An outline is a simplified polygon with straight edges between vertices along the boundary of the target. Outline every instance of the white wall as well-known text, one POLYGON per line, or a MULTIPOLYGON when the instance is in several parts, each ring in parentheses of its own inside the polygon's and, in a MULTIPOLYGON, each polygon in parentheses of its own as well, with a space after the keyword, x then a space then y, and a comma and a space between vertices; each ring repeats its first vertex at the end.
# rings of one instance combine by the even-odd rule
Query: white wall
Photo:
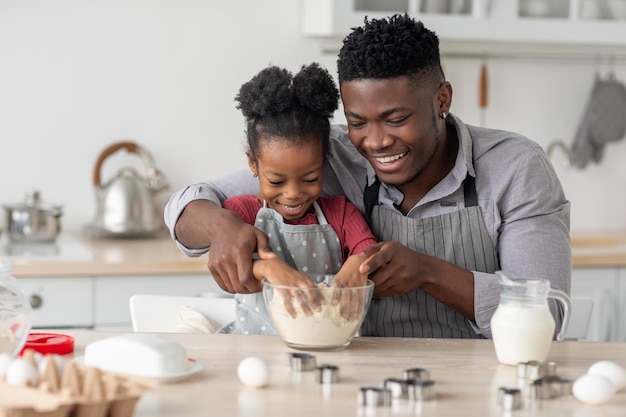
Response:
MULTIPOLYGON (((43 200, 64 205, 63 225, 66 230, 77 229, 90 222, 95 214, 95 193, 91 178, 96 158, 106 146, 123 138, 130 138, 147 148, 171 183, 169 193, 191 182, 215 176, 244 164, 242 116, 235 106, 234 98, 240 85, 269 63, 296 69, 303 63, 319 58, 316 41, 301 38, 299 28, 299 2, 292 0, 64 0, 0 0, 0 204, 11 204, 22 200, 26 189, 35 187, 41 190, 43 200)), ((119 153, 106 160, 102 172, 103 181, 109 180, 120 167, 138 162, 138 158, 119 153)))
MULTIPOLYGON (((244 166, 242 118, 233 101, 240 85, 269 63, 297 70, 300 65, 318 60, 335 72, 335 55, 322 55, 318 42, 300 36, 299 23, 300 4, 297 0, 40 0, 0 0, 0 205, 21 201, 27 188, 41 189, 43 200, 64 205, 63 225, 66 230, 78 230, 91 221, 95 213, 95 196, 92 175, 96 158, 107 145, 122 139, 131 139, 146 147, 171 183, 171 189, 159 196, 164 201, 172 191, 187 184, 244 166)), ((487 125, 522 132, 545 146, 558 137, 570 144, 588 97, 596 68, 592 62, 544 61, 494 59, 489 62, 490 100, 486 115, 487 125)), ((572 204, 572 227, 573 231, 626 229, 625 166, 619 162, 626 153, 625 143, 610 144, 603 161, 582 171, 565 169, 555 163, 572 204)), ((455 89, 453 111, 470 123, 480 123, 477 105, 478 60, 445 59, 446 72, 455 89)), ((116 154, 106 160, 101 175, 105 182, 122 166, 130 164, 142 167, 135 157, 116 154)), ((615 64, 617 76, 626 79, 624 64, 615 64)))
MULTIPOLYGON (((611 70, 620 81, 626 82, 626 68, 623 61, 609 65, 605 59, 574 60, 565 57, 544 61, 533 59, 493 59, 488 62, 489 86, 489 102, 485 118, 488 126, 516 131, 526 135, 546 148, 555 140, 561 140, 571 147, 580 120, 583 115, 596 75, 606 77, 611 70)), ((558 149, 552 154, 552 160, 567 195, 572 204, 571 226, 572 232, 619 231, 626 230, 626 176, 626 144, 623 140, 607 144, 603 158, 599 164, 590 163, 585 169, 564 168, 562 154, 558 149)), ((454 85, 453 111, 463 117, 467 123, 479 124, 478 86, 480 60, 446 60, 447 76, 454 85)))

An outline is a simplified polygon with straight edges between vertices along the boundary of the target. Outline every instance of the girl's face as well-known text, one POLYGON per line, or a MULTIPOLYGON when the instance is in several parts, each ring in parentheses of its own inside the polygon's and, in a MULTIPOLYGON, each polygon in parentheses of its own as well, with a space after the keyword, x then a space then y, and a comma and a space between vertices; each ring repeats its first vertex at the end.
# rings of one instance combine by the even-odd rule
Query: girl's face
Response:
POLYGON ((251 170, 258 175, 260 186, 260 193, 257 198, 266 201, 269 207, 277 211, 286 220, 292 220, 301 218, 307 213, 316 199, 320 196, 322 189, 322 176, 324 159, 322 141, 316 140, 294 143, 282 138, 260 139, 258 157, 256 161, 248 159, 251 170))

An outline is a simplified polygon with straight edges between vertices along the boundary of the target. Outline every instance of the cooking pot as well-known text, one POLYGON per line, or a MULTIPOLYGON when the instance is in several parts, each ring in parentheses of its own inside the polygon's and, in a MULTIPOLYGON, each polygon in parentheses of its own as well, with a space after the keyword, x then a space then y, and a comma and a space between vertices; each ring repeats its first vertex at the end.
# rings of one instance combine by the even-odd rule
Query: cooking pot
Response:
POLYGON ((28 190, 25 197, 25 201, 16 204, 4 206, 6 213, 6 229, 9 239, 14 242, 50 242, 54 241, 60 232, 61 226, 62 206, 42 202, 40 198, 40 192, 36 190, 28 190))
POLYGON ((92 230, 100 235, 116 237, 147 237, 155 234, 163 229, 163 216, 157 205, 155 197, 156 193, 168 187, 166 180, 162 173, 156 168, 152 157, 148 151, 132 141, 120 141, 109 146, 98 156, 93 173, 93 182, 96 193, 96 215, 92 230), (146 176, 142 177, 131 166, 120 169, 116 175, 104 184, 101 181, 101 168, 107 157, 121 150, 125 150, 140 157, 146 167, 146 176))

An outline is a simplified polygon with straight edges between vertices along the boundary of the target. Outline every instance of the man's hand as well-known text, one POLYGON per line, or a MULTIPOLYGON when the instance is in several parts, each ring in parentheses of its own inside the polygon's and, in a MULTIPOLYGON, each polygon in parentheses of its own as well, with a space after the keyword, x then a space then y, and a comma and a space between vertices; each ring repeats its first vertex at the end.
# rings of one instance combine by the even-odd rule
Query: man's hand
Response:
POLYGON ((255 227, 244 222, 234 213, 205 200, 197 200, 187 205, 176 223, 176 236, 181 243, 190 248, 200 248, 210 246, 210 251, 208 259, 208 268, 217 284, 225 291, 232 293, 248 293, 259 292, 261 288, 260 282, 255 279, 252 273, 252 264, 253 254, 258 253, 260 259, 269 259, 276 258, 275 254, 271 251, 267 235, 255 227))
POLYGON ((472 272, 440 259, 414 251, 395 241, 377 243, 364 251, 368 259, 360 265, 359 272, 368 273, 370 278, 375 284, 374 297, 379 298, 406 294, 420 288, 441 302, 458 311, 469 319, 474 321, 474 276, 472 272))
POLYGON ((259 292, 262 288, 260 282, 253 275, 252 265, 254 252, 258 253, 260 259, 272 259, 277 257, 270 249, 267 235, 253 226, 243 222, 234 213, 231 219, 225 216, 222 223, 223 230, 218 232, 212 242, 208 259, 208 267, 216 282, 221 288, 228 292, 245 294, 259 292))
POLYGON ((424 270, 420 268, 420 257, 424 256, 395 241, 382 242, 369 247, 363 252, 368 259, 360 265, 359 272, 370 275, 367 276, 375 283, 374 297, 378 298, 401 295, 408 293, 420 287, 424 270))

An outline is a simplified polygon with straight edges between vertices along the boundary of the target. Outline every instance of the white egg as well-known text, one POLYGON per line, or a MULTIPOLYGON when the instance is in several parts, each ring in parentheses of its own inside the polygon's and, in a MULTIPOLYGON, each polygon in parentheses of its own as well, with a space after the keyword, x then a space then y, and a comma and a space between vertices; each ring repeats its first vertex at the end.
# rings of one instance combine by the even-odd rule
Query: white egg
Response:
POLYGON ((586 404, 596 405, 605 403, 613 397, 615 393, 615 388, 612 382, 607 378, 601 375, 585 374, 576 380, 573 385, 573 394, 576 399, 586 404))
POLYGON ((239 363, 237 371, 239 379, 246 386, 258 388, 268 385, 270 372, 267 364, 261 357, 247 357, 239 363))
POLYGON ((6 369, 5 378, 7 383, 13 385, 27 385, 33 387, 37 387, 39 379, 37 370, 31 362, 23 358, 14 358, 6 369))
POLYGON ((602 361, 596 362, 590 366, 587 373, 590 374, 603 376, 607 378, 612 382, 615 387, 615 391, 619 391, 625 387, 626 387, 626 371, 623 367, 616 363, 608 360, 604 360, 602 361))

